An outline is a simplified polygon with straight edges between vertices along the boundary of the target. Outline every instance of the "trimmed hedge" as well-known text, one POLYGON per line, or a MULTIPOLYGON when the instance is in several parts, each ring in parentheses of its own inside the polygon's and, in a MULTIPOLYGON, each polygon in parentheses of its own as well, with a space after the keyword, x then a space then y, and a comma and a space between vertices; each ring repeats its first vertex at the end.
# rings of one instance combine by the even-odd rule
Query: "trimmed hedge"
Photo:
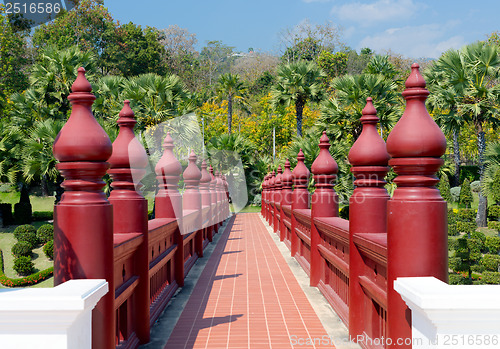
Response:
POLYGON ((53 212, 51 211, 34 211, 32 217, 33 215, 33 221, 44 221, 53 220, 53 212))
POLYGON ((33 273, 34 269, 34 265, 32 261, 30 256, 20 256, 14 260, 14 264, 13 269, 20 275, 29 275, 33 273))
POLYGON ((16 257, 25 256, 31 256, 32 252, 32 247, 30 243, 26 241, 20 241, 13 245, 11 250, 12 254, 16 257))
POLYGON ((21 225, 15 228, 14 232, 13 233, 15 238, 19 241, 23 240, 20 237, 27 233, 32 233, 30 232, 36 233, 36 228, 33 226, 29 224, 24 224, 26 225, 21 225))
POLYGON ((487 284, 492 284, 496 285, 500 284, 500 274, 499 272, 485 271, 482 275, 481 279, 482 283, 487 284))
POLYGON ((44 254, 50 259, 53 260, 54 241, 55 240, 50 240, 44 245, 43 250, 44 254))
POLYGON ((24 287, 33 285, 43 281, 49 278, 53 275, 53 266, 47 269, 22 278, 15 279, 7 277, 4 273, 3 254, 0 249, 0 283, 5 286, 10 287, 24 287))
POLYGON ((52 225, 50 224, 44 224, 37 230, 36 235, 40 243, 43 244, 47 243, 49 241, 54 239, 54 229, 52 225))

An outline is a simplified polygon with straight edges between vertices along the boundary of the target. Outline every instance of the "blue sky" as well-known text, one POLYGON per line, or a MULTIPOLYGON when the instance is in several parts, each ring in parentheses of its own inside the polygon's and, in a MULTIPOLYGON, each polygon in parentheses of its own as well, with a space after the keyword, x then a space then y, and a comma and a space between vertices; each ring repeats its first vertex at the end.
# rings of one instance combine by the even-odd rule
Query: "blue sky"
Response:
POLYGON ((331 0, 179 0, 175 1, 135 0, 105 0, 105 4, 114 18, 125 24, 130 21, 143 26, 149 25, 162 29, 174 23, 196 34, 198 41, 198 49, 211 40, 221 40, 224 44, 235 47, 237 51, 246 51, 251 47, 259 51, 274 53, 279 53, 279 34, 283 29, 292 27, 306 20, 313 24, 322 24, 328 21, 343 27, 343 41, 349 46, 357 50, 364 47, 369 47, 377 52, 390 49, 394 52, 413 58, 423 57, 436 58, 443 52, 450 48, 458 48, 472 42, 485 39, 487 34, 500 29, 500 0, 465 1, 461 0, 361 0, 353 1, 331 0))

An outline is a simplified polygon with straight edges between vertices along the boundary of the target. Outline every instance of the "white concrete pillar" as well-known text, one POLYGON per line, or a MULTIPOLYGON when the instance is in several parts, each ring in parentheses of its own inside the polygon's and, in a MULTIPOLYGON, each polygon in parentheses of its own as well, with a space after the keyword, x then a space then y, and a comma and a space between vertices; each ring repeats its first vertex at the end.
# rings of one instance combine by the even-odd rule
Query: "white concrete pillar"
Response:
POLYGON ((394 288, 401 296, 411 310, 413 348, 500 348, 500 285, 449 285, 433 277, 406 277, 397 279, 394 283, 394 288))
POLYGON ((86 280, 71 280, 53 288, 0 289, 0 348, 5 349, 26 349, 30 348, 45 349, 91 349, 91 320, 92 310, 104 294, 108 293, 108 283, 104 280, 84 279, 86 280))

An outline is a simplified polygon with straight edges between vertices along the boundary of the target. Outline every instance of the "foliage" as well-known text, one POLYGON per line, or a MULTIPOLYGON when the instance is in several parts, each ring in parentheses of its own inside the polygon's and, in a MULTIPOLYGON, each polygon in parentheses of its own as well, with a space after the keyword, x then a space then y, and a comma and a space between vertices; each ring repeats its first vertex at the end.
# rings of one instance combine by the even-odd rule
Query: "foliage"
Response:
POLYGON ((23 256, 31 256, 32 251, 32 247, 30 243, 26 241, 20 241, 13 245, 11 250, 12 254, 16 257, 23 256))
POLYGON ((275 107, 282 105, 286 106, 295 105, 297 128, 297 136, 302 136, 302 125, 303 111, 305 106, 308 101, 313 102, 318 102, 323 99, 324 94, 320 84, 324 74, 320 68, 315 63, 300 61, 295 63, 287 64, 279 66, 277 72, 277 80, 271 91, 271 98, 272 102, 275 107))
POLYGON ((217 91, 220 97, 227 100, 227 117, 228 133, 231 134, 232 129, 232 125, 233 103, 237 103, 243 106, 245 105, 246 89, 245 85, 240 79, 239 75, 235 74, 227 73, 220 75, 218 80, 217 91))
POLYGON ((33 212, 33 221, 43 221, 52 220, 53 218, 53 212, 51 211, 37 211, 33 212))
POLYGON ((482 278, 481 279, 484 284, 490 284, 499 285, 500 283, 500 272, 486 271, 482 274, 482 278))
POLYGON ((21 238, 26 234, 36 233, 36 228, 33 226, 29 224, 24 224, 26 225, 21 225, 15 228, 14 232, 13 233, 15 238, 20 241, 24 239, 21 238))
POLYGON ((485 161, 486 165, 485 174, 482 185, 482 188, 486 195, 490 195, 492 199, 496 204, 500 204, 500 142, 497 141, 489 143, 487 147, 485 153, 485 161))
POLYGON ((500 233, 500 221, 489 221, 488 224, 488 228, 494 230, 495 230, 500 233))
POLYGON ((459 201, 459 203, 463 205, 467 208, 470 208, 471 205, 473 200, 470 183, 468 179, 466 179, 463 183, 461 187, 459 201))
POLYGON ((44 254, 50 259, 53 259, 54 241, 55 240, 50 240, 46 242, 43 248, 43 250, 44 254))
POLYGON ((202 77, 208 87, 211 87, 217 79, 219 75, 229 72, 229 67, 234 60, 233 51, 234 48, 226 45, 219 41, 209 41, 206 46, 202 48, 199 56, 200 66, 202 69, 202 77))
POLYGON ((34 269, 34 265, 31 259, 31 257, 27 256, 20 256, 15 259, 13 269, 20 275, 28 275, 33 273, 34 269))
POLYGON ((446 202, 450 203, 452 202, 452 198, 450 190, 449 180, 447 176, 442 176, 439 183, 439 188, 441 195, 446 202))
POLYGON ((53 275, 53 266, 47 269, 28 276, 27 277, 15 279, 5 276, 4 272, 3 255, 0 249, 0 283, 5 286, 10 287, 23 287, 30 286, 36 284, 45 280, 53 275))
POLYGON ((460 195, 461 187, 453 187, 450 189, 451 199, 452 197, 452 202, 458 202, 459 200, 460 195))
POLYGON ((473 223, 474 222, 475 214, 476 214, 475 210, 471 209, 458 209, 457 212, 457 219, 460 221, 473 223))
POLYGON ((467 278, 463 277, 461 274, 457 274, 453 273, 449 275, 449 284, 452 285, 468 285, 472 284, 472 281, 467 278))
POLYGON ((482 259, 481 262, 485 269, 489 271, 499 271, 500 263, 500 257, 499 255, 489 254, 485 254, 482 259))
POLYGON ((373 102, 380 120, 380 126, 382 135, 386 135, 388 131, 395 123, 402 107, 395 82, 379 74, 363 74, 359 75, 346 75, 332 80, 331 87, 336 93, 322 104, 321 117, 319 122, 322 128, 327 130, 333 136, 335 141, 349 137, 354 142, 359 136, 362 129, 360 119, 368 97, 373 98, 373 102))
POLYGON ((481 189, 480 181, 474 181, 470 183, 470 187, 472 192, 477 193, 479 193, 481 189))
POLYGON ((452 251, 452 256, 449 260, 449 265, 451 269, 457 272, 468 272, 470 281, 472 279, 472 272, 471 267, 474 265, 479 263, 482 257, 482 252, 485 248, 484 244, 485 240, 484 234, 477 232, 472 232, 469 236, 467 235, 458 238, 453 250, 452 251))
POLYGON ((52 224, 44 224, 37 229, 36 235, 40 243, 43 244, 47 243, 49 241, 54 239, 54 229, 52 224))
POLYGON ((14 204, 14 221, 18 224, 22 224, 31 223, 32 219, 32 208, 30 203, 21 202, 14 204))
POLYGON ((488 208, 488 215, 493 218, 497 218, 496 219, 500 218, 500 205, 493 205, 488 208))
POLYGON ((347 70, 348 55, 344 52, 337 52, 334 54, 328 51, 323 50, 318 56, 316 60, 319 67, 326 73, 327 79, 329 81, 336 77, 338 77, 346 74, 347 70))

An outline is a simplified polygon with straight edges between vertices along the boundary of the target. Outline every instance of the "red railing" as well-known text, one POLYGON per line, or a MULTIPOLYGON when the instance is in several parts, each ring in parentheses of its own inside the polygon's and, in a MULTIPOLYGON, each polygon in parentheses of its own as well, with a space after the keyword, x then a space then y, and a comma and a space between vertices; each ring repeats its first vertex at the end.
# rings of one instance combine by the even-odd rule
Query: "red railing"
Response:
POLYGON ((265 176, 262 186, 262 215, 273 227, 310 278, 311 287, 316 285, 349 329, 350 338, 365 348, 412 348, 409 344, 401 345, 401 340, 411 338, 411 325, 409 321, 408 308, 391 285, 397 277, 412 276, 432 276, 447 281, 446 206, 435 186, 437 182, 435 174, 442 162, 440 158, 445 148, 444 137, 425 109, 425 100, 428 94, 424 81, 418 70, 418 65, 413 65, 403 95, 407 101, 408 108, 389 136, 387 146, 377 131, 378 118, 370 97, 362 114, 362 132, 348 154, 355 187, 349 202, 349 221, 338 217, 338 198, 333 188, 338 169, 337 164, 330 154, 328 138, 324 132, 319 143, 320 153, 311 167, 315 189, 309 204, 308 180, 310 171, 305 167, 302 149, 297 156, 297 165, 291 174, 291 180, 279 167, 277 175, 273 172, 265 176), (389 170, 391 164, 398 175, 394 181, 398 185, 391 199, 387 193, 384 178, 389 170))

